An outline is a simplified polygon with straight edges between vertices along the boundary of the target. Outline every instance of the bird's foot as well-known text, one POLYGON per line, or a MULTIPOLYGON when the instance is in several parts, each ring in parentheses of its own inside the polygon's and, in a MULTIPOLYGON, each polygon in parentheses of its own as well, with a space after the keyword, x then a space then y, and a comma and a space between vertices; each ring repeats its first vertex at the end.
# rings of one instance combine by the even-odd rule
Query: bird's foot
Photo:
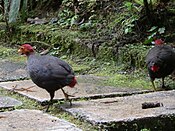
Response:
POLYGON ((49 109, 50 105, 49 103, 46 107, 45 109, 44 107, 44 112, 49 112, 49 109))
POLYGON ((44 113, 49 112, 49 109, 51 105, 52 107, 53 103, 52 101, 47 101, 49 102, 45 102, 41 104, 42 106, 41 111, 42 109, 44 113))
POLYGON ((70 106, 72 106, 72 99, 68 98, 71 97, 75 97, 75 96, 67 94, 61 87, 61 89, 65 97, 65 101, 69 101, 70 102, 70 106))
POLYGON ((75 97, 75 96, 67 94, 66 92, 65 95, 65 101, 69 101, 71 107, 72 105, 72 99, 68 98, 71 97, 75 97))
POLYGON ((26 88, 20 87, 22 88, 17 88, 17 85, 13 86, 14 87, 10 90, 13 91, 21 91, 32 92, 36 92, 31 90, 29 90, 35 86, 31 86, 26 88))

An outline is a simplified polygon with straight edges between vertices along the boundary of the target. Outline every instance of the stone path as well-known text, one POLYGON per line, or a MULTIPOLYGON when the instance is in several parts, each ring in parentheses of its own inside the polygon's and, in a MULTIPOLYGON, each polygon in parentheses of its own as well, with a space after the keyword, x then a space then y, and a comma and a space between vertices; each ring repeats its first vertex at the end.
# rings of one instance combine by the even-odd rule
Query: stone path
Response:
POLYGON ((19 106, 22 105, 22 102, 19 101, 13 98, 4 96, 0 96, 0 109, 6 108, 10 108, 15 106, 19 106))
MULTIPOLYGON (((144 91, 137 89, 131 90, 128 88, 121 88, 106 86, 99 86, 98 81, 102 80, 107 78, 83 75, 78 77, 79 84, 74 88, 65 87, 66 92, 74 96, 73 106, 71 107, 66 103, 58 106, 58 108, 61 108, 75 117, 84 121, 87 121, 95 126, 97 126, 101 129, 110 130, 119 130, 123 131, 127 130, 140 130, 145 128, 153 130, 175 130, 175 91, 166 91, 156 92, 144 91), (142 107, 146 102, 147 109, 143 109, 142 107), (80 98, 92 98, 88 100, 79 99, 80 98)), ((75 127, 77 126, 59 119, 44 113, 44 115, 41 111, 25 110, 15 110, 8 112, 0 112, 0 123, 5 126, 2 131, 6 131, 5 129, 14 131, 16 130, 51 130, 56 131, 63 130, 82 130, 75 127), (18 115, 22 115, 18 118, 24 120, 22 123, 18 122, 17 124, 18 115), (41 118, 42 116, 48 123, 44 122, 41 118), (41 125, 46 124, 45 128, 41 125), (30 126, 34 126, 34 128, 29 128, 30 126), (23 125, 27 125, 23 129, 23 125), (52 129, 50 125, 52 125, 52 129)), ((22 89, 30 87, 31 92, 29 91, 16 91, 19 93, 30 98, 35 100, 39 102, 44 102, 49 100, 49 96, 47 92, 43 89, 39 88, 30 80, 13 81, 9 81, 9 76, 15 75, 17 72, 17 77, 21 77, 27 78, 27 75, 21 76, 16 70, 21 70, 25 72, 25 69, 19 65, 11 74, 5 70, 0 70, 0 73, 3 80, 1 81, 8 80, 8 82, 1 82, 0 87, 6 89, 11 90, 15 87, 17 89, 22 89)), ((57 100, 63 100, 64 96, 59 89, 56 93, 55 98, 57 100)), ((1 131, 1 125, 0 128, 1 131)))
POLYGON ((8 81, 8 80, 10 81, 18 79, 19 81, 19 79, 23 79, 28 78, 28 75, 26 71, 26 67, 25 63, 17 62, 12 62, 5 60, 0 59, 1 63, 0 61, 0 82, 4 81, 8 81))
POLYGON ((37 110, 31 110, 23 109, 21 110, 17 110, 4 112, 0 113, 1 117, 2 116, 4 117, 0 119, 0 131, 81 131, 81 129, 77 128, 75 125, 68 122, 62 119, 59 119, 57 118, 37 110))
MULTIPOLYGON (((100 86, 90 83, 79 83, 75 88, 65 87, 64 89, 69 95, 73 95, 72 99, 87 98, 102 98, 112 96, 121 96, 135 94, 147 92, 146 90, 144 91, 131 90, 113 87, 107 86, 100 86)), ((15 88, 14 92, 15 91, 23 95, 35 100, 39 102, 44 102, 49 100, 50 98, 49 94, 47 93, 45 89, 40 88, 34 84, 31 80, 23 80, 21 81, 5 82, 1 82, 0 85, 0 87, 2 87, 9 90, 13 90, 15 88), (31 86, 30 91, 26 91, 23 89, 26 89, 31 86)), ((55 96, 54 99, 57 100, 64 100, 65 97, 64 96, 61 90, 59 90, 55 92, 55 96)))
MULTIPOLYGON (((147 119, 154 118, 161 119, 159 118, 163 116, 167 118, 173 114, 175 115, 175 90, 171 91, 166 91, 150 93, 133 95, 129 96, 121 97, 117 97, 100 99, 85 101, 80 101, 74 102, 72 108, 68 105, 63 105, 62 108, 77 118, 86 120, 93 124, 93 125, 100 126, 103 128, 110 128, 114 123, 115 125, 122 129, 125 125, 125 128, 130 127, 130 129, 134 129, 134 125, 131 124, 135 123, 133 124, 138 124, 137 128, 141 129, 145 127, 143 125, 139 125, 139 123, 144 123, 144 125, 150 126, 149 128, 155 131, 156 127, 152 127, 150 124, 151 120, 147 120, 147 119), (160 103, 160 106, 152 108, 142 109, 142 104, 146 103, 144 102, 151 103, 160 103)), ((166 125, 161 124, 162 128, 167 128, 167 125, 166 125)), ((175 127, 171 126, 171 128, 175 129, 175 127)), ((167 119, 163 121, 164 122, 168 121, 167 120, 167 119)))

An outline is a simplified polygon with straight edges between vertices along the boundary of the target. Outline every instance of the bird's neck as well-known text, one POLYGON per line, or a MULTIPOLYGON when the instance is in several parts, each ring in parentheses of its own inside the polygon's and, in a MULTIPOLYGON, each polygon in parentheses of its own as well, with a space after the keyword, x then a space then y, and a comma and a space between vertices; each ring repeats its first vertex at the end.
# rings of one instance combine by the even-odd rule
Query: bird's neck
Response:
POLYGON ((35 55, 35 52, 30 52, 25 54, 27 57, 28 58, 31 56, 35 55))

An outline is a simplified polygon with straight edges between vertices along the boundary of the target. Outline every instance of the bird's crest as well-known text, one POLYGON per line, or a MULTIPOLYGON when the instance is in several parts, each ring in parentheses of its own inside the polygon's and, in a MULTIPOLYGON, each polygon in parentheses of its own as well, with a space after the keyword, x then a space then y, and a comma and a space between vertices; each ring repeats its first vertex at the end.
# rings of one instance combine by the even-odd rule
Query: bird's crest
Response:
POLYGON ((163 45, 164 43, 165 42, 161 39, 157 39, 154 41, 155 45, 163 45))

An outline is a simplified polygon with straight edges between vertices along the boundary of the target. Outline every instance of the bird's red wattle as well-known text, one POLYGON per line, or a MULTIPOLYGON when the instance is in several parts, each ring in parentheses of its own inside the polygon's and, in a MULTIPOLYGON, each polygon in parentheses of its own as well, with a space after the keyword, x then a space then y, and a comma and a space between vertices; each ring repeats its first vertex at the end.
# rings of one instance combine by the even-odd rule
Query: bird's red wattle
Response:
POLYGON ((155 72, 159 70, 159 67, 155 65, 154 64, 151 68, 152 71, 155 72))
POLYGON ((77 81, 75 77, 74 77, 71 82, 68 86, 72 88, 77 84, 77 81))

